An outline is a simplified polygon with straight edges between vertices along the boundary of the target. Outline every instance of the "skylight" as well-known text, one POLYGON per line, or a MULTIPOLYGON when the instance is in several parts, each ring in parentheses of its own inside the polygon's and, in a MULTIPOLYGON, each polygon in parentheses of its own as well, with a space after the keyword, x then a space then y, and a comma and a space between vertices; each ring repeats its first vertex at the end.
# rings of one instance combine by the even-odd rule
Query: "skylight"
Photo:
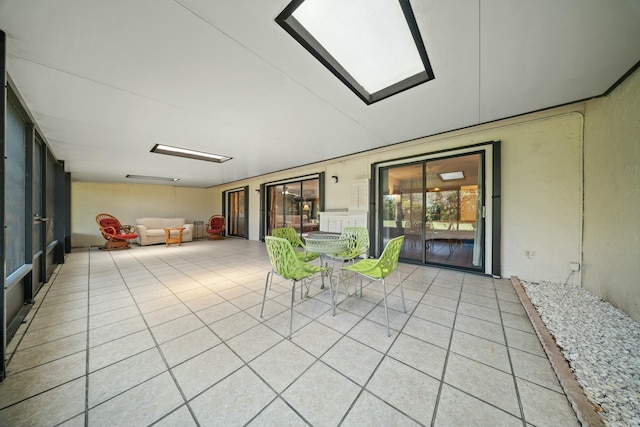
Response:
POLYGON ((457 180, 464 179, 464 173, 461 171, 454 171, 456 172, 452 172, 440 173, 439 175, 442 181, 443 181, 457 180))
POLYGON ((409 0, 348 0, 293 0, 275 20, 281 26, 366 103, 370 104, 435 78, 433 73, 409 0))

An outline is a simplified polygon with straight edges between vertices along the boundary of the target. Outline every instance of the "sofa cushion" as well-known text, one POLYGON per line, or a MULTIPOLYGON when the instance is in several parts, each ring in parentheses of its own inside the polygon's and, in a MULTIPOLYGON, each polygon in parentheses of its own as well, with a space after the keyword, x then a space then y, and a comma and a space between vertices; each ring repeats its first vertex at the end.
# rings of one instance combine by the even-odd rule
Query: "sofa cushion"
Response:
POLYGON ((175 228, 184 226, 186 219, 184 218, 137 218, 135 223, 143 225, 149 230, 154 229, 159 229, 162 231, 163 228, 175 228))
MULTIPOLYGON (((148 245, 164 243, 166 238, 165 228, 184 228, 182 238, 182 242, 188 242, 193 240, 193 224, 187 224, 185 218, 168 218, 155 217, 151 218, 137 218, 136 221, 137 232, 139 235, 139 241, 140 245, 148 245)), ((173 231, 171 234, 174 238, 178 235, 177 231, 173 231)))

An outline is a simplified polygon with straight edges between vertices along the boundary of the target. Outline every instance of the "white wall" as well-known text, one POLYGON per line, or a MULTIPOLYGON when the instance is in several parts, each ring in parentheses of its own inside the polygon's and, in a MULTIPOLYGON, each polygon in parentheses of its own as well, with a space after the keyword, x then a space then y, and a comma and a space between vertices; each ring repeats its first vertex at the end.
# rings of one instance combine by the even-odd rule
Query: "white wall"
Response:
POLYGON ((639 69, 608 96, 589 103, 586 110, 585 133, 585 193, 583 286, 628 313, 640 322, 640 71, 639 69))
POLYGON ((189 223, 195 220, 207 221, 213 212, 206 206, 210 206, 209 193, 206 189, 178 187, 159 185, 115 184, 76 182, 72 182, 71 191, 71 209, 72 247, 85 247, 91 245, 104 245, 104 240, 98 230, 95 218, 99 213, 108 213, 114 215, 124 224, 135 224, 135 219, 143 217, 185 217, 189 223))

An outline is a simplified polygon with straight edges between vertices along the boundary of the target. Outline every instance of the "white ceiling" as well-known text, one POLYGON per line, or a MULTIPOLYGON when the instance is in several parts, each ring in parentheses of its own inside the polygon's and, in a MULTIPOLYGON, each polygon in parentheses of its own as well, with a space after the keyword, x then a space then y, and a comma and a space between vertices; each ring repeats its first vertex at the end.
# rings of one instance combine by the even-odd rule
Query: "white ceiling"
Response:
POLYGON ((526 1, 499 0, 411 1, 436 79, 367 106, 273 21, 290 0, 0 0, 0 27, 7 35, 7 69, 47 142, 75 181, 128 182, 126 174, 177 177, 179 186, 206 187, 302 165, 597 96, 605 92, 640 60, 640 0, 546 0, 526 1), (156 142, 231 156, 233 160, 219 164, 149 153, 156 142))

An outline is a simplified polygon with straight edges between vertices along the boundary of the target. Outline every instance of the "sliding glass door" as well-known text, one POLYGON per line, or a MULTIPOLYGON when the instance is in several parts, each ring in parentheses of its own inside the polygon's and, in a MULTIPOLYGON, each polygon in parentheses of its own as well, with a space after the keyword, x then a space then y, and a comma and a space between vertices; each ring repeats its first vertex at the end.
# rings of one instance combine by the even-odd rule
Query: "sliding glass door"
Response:
POLYGON ((271 185, 267 185, 267 222, 268 226, 266 234, 271 235, 273 228, 280 227, 293 227, 301 234, 319 230, 320 194, 320 181, 318 177, 314 178, 271 185))
POLYGON ((390 167, 381 170, 382 211, 381 216, 382 220, 381 229, 383 248, 393 238, 405 234, 405 242, 401 254, 401 258, 423 262, 423 253, 421 249, 424 238, 424 162, 390 167))
POLYGON ((248 208, 247 204, 248 200, 248 187, 241 189, 226 192, 227 213, 226 224, 227 229, 226 232, 228 236, 248 238, 247 216, 248 208))
POLYGON ((380 168, 380 192, 381 199, 379 215, 380 223, 379 227, 382 247, 393 237, 404 235, 405 239, 401 254, 402 260, 480 270, 484 268, 484 235, 483 168, 484 156, 482 152, 454 156, 428 159, 417 162, 380 168))
POLYGON ((428 161, 426 167, 426 192, 427 206, 425 242, 425 253, 427 262, 473 268, 482 268, 482 251, 484 246, 481 238, 483 229, 482 204, 482 171, 482 155, 477 153, 468 155, 428 161))

